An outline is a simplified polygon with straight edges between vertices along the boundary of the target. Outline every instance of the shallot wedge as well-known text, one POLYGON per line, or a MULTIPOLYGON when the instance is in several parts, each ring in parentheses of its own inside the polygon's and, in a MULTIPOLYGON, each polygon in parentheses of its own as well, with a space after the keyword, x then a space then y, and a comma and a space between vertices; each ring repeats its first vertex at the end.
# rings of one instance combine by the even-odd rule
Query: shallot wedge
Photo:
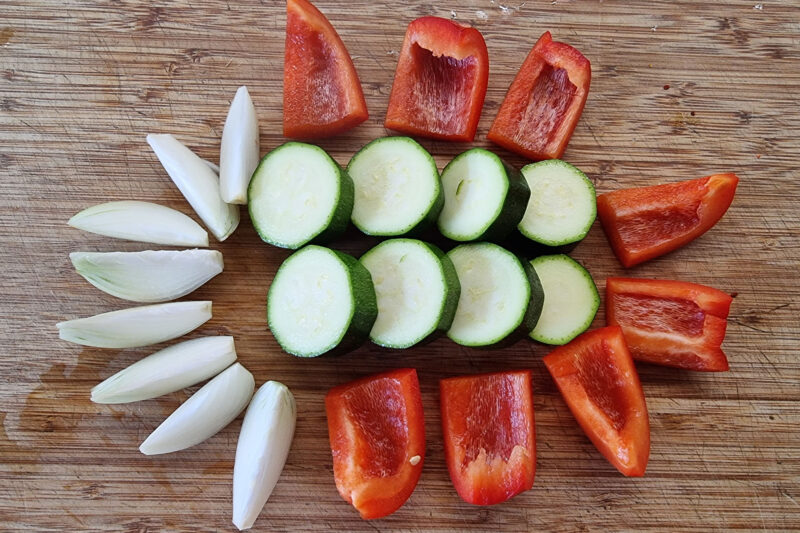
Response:
POLYGON ((151 303, 173 300, 189 294, 223 271, 223 256, 218 250, 192 249, 179 251, 167 250, 150 250, 135 252, 72 252, 70 258, 77 272, 97 288, 116 297, 136 302, 151 303))
POLYGON ((161 423, 139 447, 140 451, 146 455, 165 454, 191 447, 211 437, 229 424, 244 410, 252 397, 255 383, 252 374, 239 363, 234 364, 207 383, 181 405, 166 419, 161 423))
POLYGON ((220 168, 219 172, 221 195, 225 202, 236 204, 247 204, 247 190, 252 175, 259 161, 259 134, 255 108, 246 87, 242 86, 238 89, 229 109, 222 135, 220 154, 220 168))
POLYGON ((286 461, 293 437, 296 423, 296 404, 293 396, 286 386, 278 382, 270 381, 261 386, 253 398, 247 411, 242 425, 237 447, 233 478, 233 523, 239 530, 248 529, 252 526, 272 492, 286 461))
POLYGON ((240 218, 238 206, 225 203, 220 194, 219 180, 216 174, 205 161, 169 134, 148 134, 147 140, 165 170, 198 215, 218 240, 223 241, 232 234, 238 225, 240 218))
POLYGON ((93 388, 91 392, 91 400, 96 403, 111 404, 134 402, 153 398, 185 388, 215 376, 234 362, 237 358, 233 336, 213 336, 193 339, 169 346, 146 357, 118 372, 93 388))
POLYGON ((177 338, 195 329, 210 319, 212 315, 212 301, 186 301, 135 307, 101 314, 90 317, 60 322, 56 325, 61 339, 87 346, 106 348, 126 348, 146 346, 177 338))
POLYGON ((83 210, 72 217, 68 222, 70 226, 92 233, 121 239, 165 245, 207 247, 209 243, 207 232, 195 221, 183 213, 162 205, 140 201, 115 201, 96 205, 83 210))

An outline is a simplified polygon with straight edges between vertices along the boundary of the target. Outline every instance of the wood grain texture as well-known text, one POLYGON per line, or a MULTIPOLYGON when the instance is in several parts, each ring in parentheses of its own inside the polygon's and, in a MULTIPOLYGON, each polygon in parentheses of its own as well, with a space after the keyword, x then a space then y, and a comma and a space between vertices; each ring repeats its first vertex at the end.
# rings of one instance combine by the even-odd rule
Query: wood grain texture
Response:
MULTIPOLYGON (((548 348, 528 341, 494 352, 464 349, 444 339, 399 353, 369 345, 338 359, 299 360, 282 353, 265 326, 266 289, 286 252, 261 243, 246 216, 232 239, 211 245, 224 253, 226 271, 189 297, 214 301, 214 319, 192 335, 233 334, 241 360, 258 380, 281 380, 295 392, 299 409, 297 435, 285 470, 255 530, 414 531, 632 530, 636 531, 800 530, 800 326, 800 218, 797 158, 800 147, 800 10, 795 2, 604 2, 530 1, 505 7, 498 0, 433 3, 318 0, 351 51, 372 117, 358 129, 320 144, 343 164, 366 141, 387 134, 382 125, 397 56, 408 21, 429 13, 476 25, 486 37, 491 59, 490 85, 475 145, 489 147, 484 137, 512 78, 535 40, 545 30, 580 49, 591 60, 594 73, 588 103, 564 158, 586 171, 600 192, 734 171, 742 178, 732 209, 715 228, 686 248, 626 272, 617 264, 598 225, 573 253, 603 287, 606 276, 623 274, 695 281, 736 294, 725 345, 732 371, 720 374, 697 374, 644 365, 639 366, 651 417, 653 446, 646 478, 624 479, 604 460, 578 428, 540 361, 548 348), (331 386, 399 365, 418 368, 426 416, 428 455, 420 484, 406 505, 388 519, 363 523, 335 490, 322 397, 331 386), (534 369, 538 464, 534 489, 499 507, 480 508, 461 503, 449 481, 443 456, 437 404, 438 380, 447 376, 514 368, 534 369)), ((240 419, 200 446, 163 457, 144 457, 137 445, 190 391, 135 404, 108 407, 88 402, 92 385, 153 350, 87 350, 58 340, 54 323, 129 305, 94 289, 73 271, 67 253, 77 250, 135 250, 149 247, 85 234, 65 225, 71 214, 98 202, 126 199, 153 200, 192 214, 143 140, 148 132, 171 132, 206 158, 216 160, 227 107, 238 85, 247 84, 258 111, 263 152, 281 144, 282 62, 285 15, 283 2, 50 0, 4 0, 0 13, 0 269, 4 294, 0 306, 0 529, 171 531, 230 530, 232 465, 240 419)), ((468 145, 423 141, 441 166, 468 145)), ((371 241, 352 232, 336 246, 359 254, 371 241)), ((517 166, 521 158, 494 149, 517 166)), ((594 326, 605 324, 602 310, 594 326)))

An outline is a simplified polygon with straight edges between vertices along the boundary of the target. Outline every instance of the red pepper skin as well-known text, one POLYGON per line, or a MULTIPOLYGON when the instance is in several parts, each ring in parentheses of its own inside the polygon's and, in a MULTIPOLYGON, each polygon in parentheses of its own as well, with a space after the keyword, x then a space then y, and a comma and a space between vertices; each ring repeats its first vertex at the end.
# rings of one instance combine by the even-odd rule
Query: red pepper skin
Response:
POLYGON ((470 142, 474 139, 484 100, 488 82, 489 60, 485 42, 480 32, 474 28, 461 26, 450 20, 431 16, 425 16, 412 21, 408 27, 400 54, 390 97, 384 127, 410 135, 450 141, 470 142))
POLYGON ((724 214, 732 203, 739 178, 733 173, 724 173, 682 182, 615 191, 597 196, 597 210, 599 218, 613 250, 623 266, 631 267, 674 250, 688 243, 713 227, 724 214))
POLYGON ((534 160, 555 159, 561 158, 581 115, 588 95, 591 78, 591 66, 589 60, 576 49, 564 43, 553 41, 550 32, 544 32, 525 60, 510 87, 488 134, 489 140, 511 151, 534 160))
POLYGON ((587 332, 547 355, 543 360, 571 411, 586 434, 605 458, 624 475, 636 477, 644 475, 650 451, 650 435, 648 414, 640 381, 620 327, 612 326, 587 332))
POLYGON ((345 131, 365 121, 369 116, 358 76, 348 51, 337 33, 326 17, 307 0, 287 0, 287 14, 285 46, 283 132, 286 137, 305 139, 329 137, 345 131))
POLYGON ((527 370, 444 379, 440 383, 440 394, 445 454, 451 479, 460 497, 468 503, 479 505, 497 504, 531 488, 534 481, 536 457, 533 401, 531 372, 527 370))
POLYGON ((656 364, 698 371, 727 371, 729 367, 727 359, 721 348, 727 325, 727 319, 732 299, 727 293, 698 284, 676 281, 622 278, 608 278, 606 286, 606 319, 608 324, 622 327, 626 342, 634 359, 656 364))
POLYGON ((331 389, 325 399, 326 410, 336 485, 341 496, 358 510, 363 519, 372 519, 387 516, 401 507, 412 493, 420 476, 425 454, 424 419, 418 379, 415 369, 399 369, 371 376, 331 389))

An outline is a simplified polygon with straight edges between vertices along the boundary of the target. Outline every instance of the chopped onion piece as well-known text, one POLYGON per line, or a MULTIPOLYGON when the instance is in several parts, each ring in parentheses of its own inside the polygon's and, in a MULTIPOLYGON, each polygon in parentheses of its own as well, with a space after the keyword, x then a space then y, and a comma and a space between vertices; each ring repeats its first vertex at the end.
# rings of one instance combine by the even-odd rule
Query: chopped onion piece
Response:
POLYGON ((189 294, 215 276, 223 271, 223 255, 217 250, 193 249, 180 251, 166 250, 151 250, 136 252, 72 252, 70 258, 78 273, 98 289, 117 297, 135 302, 152 303, 173 300, 189 294))
POLYGON ((259 161, 259 134, 255 108, 246 87, 242 86, 238 89, 230 107, 222 133, 219 171, 221 195, 225 202, 236 204, 247 204, 247 190, 252 175, 259 161))
POLYGON ((168 174, 195 211, 218 240, 223 241, 232 234, 238 225, 240 216, 238 206, 225 203, 220 194, 219 180, 214 172, 205 161, 169 134, 149 134, 146 139, 168 174))
POLYGON ((234 362, 237 358, 233 336, 213 336, 194 339, 175 344, 152 354, 144 358, 115 374, 93 388, 91 392, 91 400, 96 403, 115 404, 145 400, 180 390, 215 376, 234 362))
POLYGON ((196 445, 217 433, 237 417, 245 408, 253 395, 254 381, 253 375, 239 363, 234 364, 211 380, 181 405, 166 419, 160 424, 140 446, 140 451, 146 455, 162 454, 177 451, 196 445))
POLYGON ((59 335, 61 339, 83 345, 104 348, 125 348, 146 346, 177 338, 195 329, 210 319, 212 315, 212 301, 186 301, 135 307, 101 314, 85 318, 66 321, 58 323, 59 335))
POLYGON ((236 452, 233 480, 233 523, 239 530, 248 529, 252 526, 272 492, 286 461, 294 433, 296 420, 296 407, 294 397, 286 386, 278 382, 270 381, 262 386, 254 396, 246 413, 241 429, 236 452))
POLYGON ((68 222, 70 226, 92 233, 117 238, 158 244, 178 246, 195 246, 204 247, 208 246, 208 234, 198 223, 183 213, 162 205, 140 201, 114 201, 93 206, 83 210, 72 217, 68 222))
POLYGON ((220 169, 220 167, 216 164, 211 161, 207 160, 203 160, 205 164, 209 166, 215 173, 215 174, 219 175, 220 169))

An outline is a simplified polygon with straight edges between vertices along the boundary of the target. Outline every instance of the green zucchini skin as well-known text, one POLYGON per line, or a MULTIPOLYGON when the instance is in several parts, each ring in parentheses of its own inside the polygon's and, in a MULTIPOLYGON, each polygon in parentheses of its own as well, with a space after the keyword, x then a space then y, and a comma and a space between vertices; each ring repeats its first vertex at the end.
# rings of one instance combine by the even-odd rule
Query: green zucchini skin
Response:
POLYGON ((476 240, 495 242, 501 241, 515 231, 525 212, 530 195, 530 190, 525 179, 519 171, 501 159, 502 164, 508 178, 509 186, 502 208, 501 212, 495 220, 476 240))

